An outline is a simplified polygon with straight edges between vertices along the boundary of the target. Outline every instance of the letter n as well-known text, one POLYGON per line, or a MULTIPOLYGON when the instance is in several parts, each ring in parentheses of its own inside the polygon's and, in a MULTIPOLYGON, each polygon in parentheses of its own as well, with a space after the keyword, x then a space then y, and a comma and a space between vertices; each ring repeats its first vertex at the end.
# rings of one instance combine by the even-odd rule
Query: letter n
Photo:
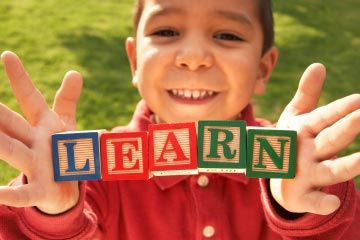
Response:
POLYGON ((253 127, 248 129, 248 157, 246 173, 248 177, 278 178, 293 178, 295 174, 296 148, 296 131, 288 130, 284 130, 273 128, 259 128, 253 127))

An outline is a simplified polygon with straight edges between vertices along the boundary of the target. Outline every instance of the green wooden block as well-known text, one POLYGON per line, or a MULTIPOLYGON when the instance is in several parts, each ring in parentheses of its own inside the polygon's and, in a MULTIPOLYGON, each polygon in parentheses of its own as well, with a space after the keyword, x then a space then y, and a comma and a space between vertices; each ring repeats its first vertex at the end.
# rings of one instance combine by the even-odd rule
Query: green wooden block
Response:
POLYGON ((297 135, 296 131, 288 130, 284 130, 273 128, 263 128, 249 127, 247 133, 247 139, 248 143, 247 154, 248 152, 246 174, 248 177, 261 178, 294 178, 295 174, 296 156, 296 143, 297 135))
POLYGON ((237 120, 239 121, 198 121, 198 168, 199 172, 221 172, 234 173, 245 172, 246 164, 246 122, 237 120))

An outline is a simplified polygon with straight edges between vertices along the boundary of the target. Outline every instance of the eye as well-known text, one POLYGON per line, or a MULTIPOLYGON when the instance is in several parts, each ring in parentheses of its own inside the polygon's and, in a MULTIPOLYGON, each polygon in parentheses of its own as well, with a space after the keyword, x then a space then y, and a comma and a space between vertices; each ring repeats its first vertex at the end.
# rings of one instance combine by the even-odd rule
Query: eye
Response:
POLYGON ((243 41, 243 39, 234 34, 230 33, 219 33, 215 35, 214 38, 221 40, 230 41, 243 41))
POLYGON ((171 29, 161 29, 163 30, 159 30, 153 33, 152 35, 163 37, 172 37, 179 36, 179 33, 171 29))

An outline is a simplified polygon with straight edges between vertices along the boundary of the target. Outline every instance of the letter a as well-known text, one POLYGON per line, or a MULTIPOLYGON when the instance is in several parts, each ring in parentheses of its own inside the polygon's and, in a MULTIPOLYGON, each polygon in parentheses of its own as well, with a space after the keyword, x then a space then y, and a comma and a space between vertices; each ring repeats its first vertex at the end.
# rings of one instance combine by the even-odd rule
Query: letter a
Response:
POLYGON ((168 136, 164 145, 163 151, 161 153, 160 158, 159 156, 158 162, 166 162, 169 160, 164 158, 164 155, 167 153, 175 152, 176 156, 176 157, 174 160, 174 161, 187 160, 186 156, 185 156, 183 151, 173 131, 168 134, 168 136))

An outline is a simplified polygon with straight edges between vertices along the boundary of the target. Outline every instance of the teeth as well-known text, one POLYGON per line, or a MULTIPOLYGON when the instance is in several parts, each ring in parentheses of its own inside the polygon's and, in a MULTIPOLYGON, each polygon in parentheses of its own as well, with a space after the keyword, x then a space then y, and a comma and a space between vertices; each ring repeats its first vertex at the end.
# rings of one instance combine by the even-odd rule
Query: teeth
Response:
POLYGON ((172 93, 175 95, 178 95, 178 90, 176 89, 172 89, 172 93))
POLYGON ((196 90, 192 92, 192 97, 195 99, 199 98, 200 94, 201 93, 197 90, 196 90))
POLYGON ((198 99, 202 99, 208 97, 210 97, 216 93, 214 91, 198 90, 179 89, 172 89, 170 92, 175 96, 177 96, 186 99, 193 99, 197 100, 198 99))

